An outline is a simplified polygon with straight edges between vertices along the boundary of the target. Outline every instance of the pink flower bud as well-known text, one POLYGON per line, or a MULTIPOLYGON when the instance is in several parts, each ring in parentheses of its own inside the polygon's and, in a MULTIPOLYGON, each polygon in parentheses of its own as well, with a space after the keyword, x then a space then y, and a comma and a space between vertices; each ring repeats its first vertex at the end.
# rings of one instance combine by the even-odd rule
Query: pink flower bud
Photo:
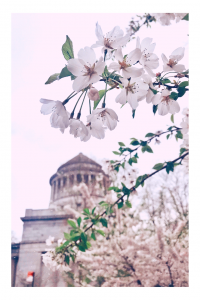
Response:
POLYGON ((88 92, 87 94, 89 98, 89 99, 94 101, 99 100, 100 97, 99 96, 98 90, 96 88, 92 87, 91 87, 88 92))

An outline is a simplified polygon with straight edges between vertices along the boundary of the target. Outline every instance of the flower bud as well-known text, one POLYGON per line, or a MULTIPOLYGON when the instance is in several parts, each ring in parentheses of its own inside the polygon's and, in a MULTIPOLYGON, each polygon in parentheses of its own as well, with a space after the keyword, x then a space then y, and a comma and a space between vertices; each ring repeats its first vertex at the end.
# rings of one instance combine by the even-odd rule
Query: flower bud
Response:
POLYGON ((161 73, 159 71, 157 74, 156 72, 156 77, 160 77, 161 75, 161 73))
POLYGON ((90 100, 96 101, 99 100, 100 96, 99 98, 99 93, 97 89, 93 87, 91 87, 88 92, 87 94, 90 100))

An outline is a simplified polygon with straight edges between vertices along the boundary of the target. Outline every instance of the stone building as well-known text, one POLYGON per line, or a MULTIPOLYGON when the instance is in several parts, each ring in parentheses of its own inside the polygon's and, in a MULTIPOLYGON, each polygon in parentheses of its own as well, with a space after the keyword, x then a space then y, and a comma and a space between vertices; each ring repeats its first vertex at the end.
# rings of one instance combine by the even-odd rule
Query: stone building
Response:
POLYGON ((63 232, 68 232, 70 229, 67 222, 67 218, 74 218, 70 212, 70 208, 79 211, 86 207, 81 193, 76 193, 74 187, 83 182, 87 185, 91 196, 94 202, 97 203, 105 196, 109 183, 108 175, 106 175, 99 164, 80 153, 80 154, 59 167, 56 173, 50 178, 51 194, 49 208, 37 210, 27 209, 25 213, 25 217, 20 218, 23 222, 23 233, 21 243, 12 243, 11 260, 11 284, 13 287, 32 286, 26 282, 26 277, 28 272, 34 272, 34 278, 33 287, 44 287, 53 286, 57 287, 66 286, 66 283, 62 276, 60 276, 59 271, 52 273, 43 265, 41 254, 45 253, 46 245, 46 240, 50 235, 55 237, 56 242, 59 238, 63 238, 63 232))

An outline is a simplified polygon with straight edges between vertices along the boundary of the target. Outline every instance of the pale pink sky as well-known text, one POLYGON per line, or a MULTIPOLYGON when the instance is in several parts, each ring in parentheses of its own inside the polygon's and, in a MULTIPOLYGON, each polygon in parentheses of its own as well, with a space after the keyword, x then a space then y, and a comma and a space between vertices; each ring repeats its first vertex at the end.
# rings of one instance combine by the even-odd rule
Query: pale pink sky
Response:
MULTIPOLYGON (((117 113, 120 121, 114 131, 107 130, 105 140, 90 139, 86 144, 70 135, 68 128, 63 136, 59 130, 51 128, 49 117, 41 115, 39 99, 44 98, 63 101, 72 91, 70 78, 65 78, 48 85, 44 84, 50 75, 60 72, 66 63, 61 50, 67 34, 72 40, 76 57, 80 48, 91 45, 96 42, 95 25, 98 20, 104 33, 110 31, 114 26, 118 25, 125 31, 133 14, 112 14, 108 13, 102 14, 72 14, 41 14, 12 14, 12 228, 20 239, 22 231, 22 222, 19 217, 23 217, 27 208, 35 209, 48 208, 50 193, 49 179, 56 171, 59 166, 75 156, 80 152, 98 160, 105 158, 112 159, 117 157, 111 152, 118 149, 118 141, 129 143, 131 137, 143 139, 146 133, 166 129, 166 125, 172 125, 169 114, 164 117, 158 115, 154 116, 152 112, 152 105, 148 105, 144 99, 137 109, 135 119, 132 119, 130 106, 126 105, 122 110, 115 102, 115 98, 119 91, 111 91, 107 96, 107 106, 113 108, 117 113)), ((178 47, 185 47, 185 55, 181 62, 188 68, 188 22, 182 21, 166 27, 153 23, 151 30, 144 27, 137 34, 140 38, 151 37, 156 44, 155 52, 160 59, 160 65, 156 71, 162 71, 161 52, 168 56, 178 47)), ((154 154, 144 154, 138 153, 140 158, 138 166, 141 174, 151 172, 151 168, 155 163, 172 159, 178 156, 180 142, 176 143, 173 139, 168 141, 163 137, 159 146, 152 144, 154 154)), ((188 94, 178 100, 181 110, 188 105, 188 94)), ((125 55, 135 48, 135 39, 123 50, 125 55)), ((179 127, 182 117, 181 113, 175 116, 175 124, 179 127)), ((88 112, 87 100, 82 113, 83 122, 88 112)), ((72 110, 74 102, 70 102, 67 106, 68 111, 72 110)), ((94 85, 99 89, 104 89, 104 83, 94 85)), ((98 58, 101 54, 100 48, 95 49, 98 58)))

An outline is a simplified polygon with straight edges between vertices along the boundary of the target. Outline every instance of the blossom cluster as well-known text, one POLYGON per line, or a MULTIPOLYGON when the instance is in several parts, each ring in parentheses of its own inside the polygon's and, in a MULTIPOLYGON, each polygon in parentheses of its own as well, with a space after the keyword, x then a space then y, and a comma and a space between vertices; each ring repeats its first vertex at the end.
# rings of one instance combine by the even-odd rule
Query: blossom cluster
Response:
POLYGON ((171 25, 171 21, 174 20, 176 21, 176 23, 180 21, 182 19, 188 14, 186 13, 151 13, 151 17, 152 16, 158 21, 162 24, 160 25, 166 26, 171 25))
MULTIPOLYGON (((180 125, 182 128, 181 133, 182 131, 183 137, 183 142, 180 147, 180 148, 184 150, 184 151, 189 150, 189 109, 185 107, 182 113, 184 116, 180 125)), ((183 159, 183 163, 186 167, 188 171, 189 169, 189 156, 187 156, 183 159)))
MULTIPOLYGON (((184 55, 184 48, 180 47, 173 51, 169 59, 162 53, 163 67, 163 71, 156 73, 153 71, 159 67, 159 58, 154 52, 156 44, 152 42, 152 38, 146 37, 141 42, 139 37, 137 37, 135 47, 130 53, 126 54, 122 52, 122 48, 130 41, 131 33, 124 34, 119 26, 115 26, 111 31, 104 35, 99 24, 97 22, 95 31, 98 41, 90 47, 86 47, 78 51, 78 58, 70 58, 66 67, 67 71, 74 79, 72 86, 74 92, 63 102, 44 99, 39 99, 42 104, 41 113, 45 115, 51 114, 50 121, 52 127, 59 128, 62 133, 69 127, 69 131, 74 137, 86 142, 92 137, 99 139, 103 139, 107 129, 111 131, 115 129, 119 120, 115 111, 111 108, 106 108, 106 97, 109 90, 116 88, 121 88, 121 92, 116 97, 115 102, 124 105, 128 103, 134 112, 141 101, 145 99, 147 103, 151 103, 155 106, 158 105, 158 113, 163 116, 168 113, 173 114, 180 112, 180 107, 177 101, 171 95, 171 88, 163 83, 166 79, 164 74, 161 78, 162 72, 175 72, 183 77, 182 73, 185 69, 184 65, 178 64, 184 55), (91 101, 95 101, 95 105, 93 111, 87 116, 86 124, 80 119, 82 106, 87 94, 91 106, 91 101), (81 94, 71 114, 65 109, 65 104, 78 93, 82 93, 81 94), (101 81, 105 83, 105 90, 98 91, 93 84, 101 81), (83 94, 84 94, 81 106, 76 118, 74 116, 75 109, 83 94), (97 60, 94 48, 101 47, 102 52, 102 56, 97 60), (102 108, 97 108, 97 106, 103 97, 102 108), (110 63, 107 63, 111 56, 114 61, 110 63), (110 89, 106 88, 110 85, 110 89)), ((177 18, 179 14, 175 14, 177 18)))
MULTIPOLYGON (((46 249, 47 252, 44 254, 42 254, 43 263, 44 263, 46 267, 50 269, 51 271, 55 271, 58 270, 67 272, 71 270, 71 269, 67 264, 65 261, 65 255, 61 254, 62 253, 57 254, 55 248, 49 248, 51 249, 46 249)), ((52 246, 54 243, 54 237, 49 236, 49 237, 46 241, 47 246, 52 246)), ((65 243, 67 241, 63 239, 59 239, 58 242, 58 247, 65 243)))

